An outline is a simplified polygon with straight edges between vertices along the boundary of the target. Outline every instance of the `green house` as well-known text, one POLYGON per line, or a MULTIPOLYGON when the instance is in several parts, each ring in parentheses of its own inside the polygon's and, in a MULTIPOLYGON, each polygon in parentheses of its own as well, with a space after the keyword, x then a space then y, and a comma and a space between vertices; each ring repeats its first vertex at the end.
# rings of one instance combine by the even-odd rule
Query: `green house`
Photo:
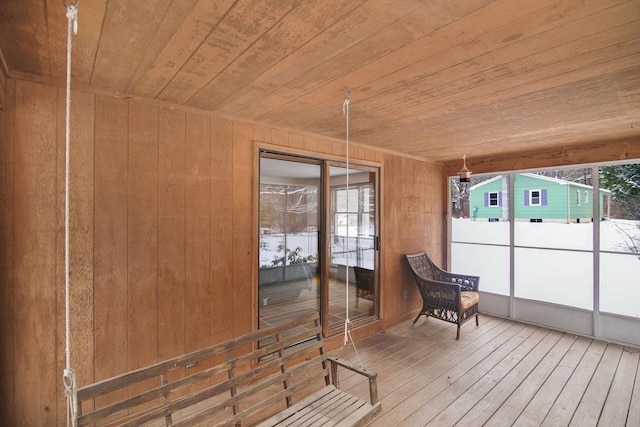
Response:
MULTIPOLYGON (((590 222, 593 218, 592 208, 593 198, 593 188, 587 185, 530 173, 514 174, 514 218, 519 221, 542 222, 590 222)), ((469 196, 470 217, 475 220, 504 221, 509 220, 509 188, 508 177, 499 175, 470 187, 469 196)), ((610 190, 600 189, 599 193, 600 201, 600 219, 608 217, 610 202, 610 190)))

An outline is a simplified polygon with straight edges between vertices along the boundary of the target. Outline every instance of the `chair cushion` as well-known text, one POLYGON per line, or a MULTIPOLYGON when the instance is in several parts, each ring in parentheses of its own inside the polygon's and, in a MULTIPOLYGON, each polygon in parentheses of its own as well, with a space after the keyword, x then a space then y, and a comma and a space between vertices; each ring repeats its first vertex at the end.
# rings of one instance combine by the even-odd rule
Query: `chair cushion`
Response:
POLYGON ((468 291, 464 291, 460 293, 461 297, 461 310, 465 310, 471 307, 479 302, 479 294, 478 292, 468 291))

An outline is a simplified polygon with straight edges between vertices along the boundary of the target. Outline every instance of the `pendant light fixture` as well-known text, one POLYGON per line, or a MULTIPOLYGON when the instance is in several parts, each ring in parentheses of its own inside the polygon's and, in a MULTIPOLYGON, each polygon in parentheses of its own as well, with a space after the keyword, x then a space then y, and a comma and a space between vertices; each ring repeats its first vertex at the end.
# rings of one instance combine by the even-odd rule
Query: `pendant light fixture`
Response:
POLYGON ((472 172, 466 168, 466 155, 467 154, 463 155, 463 168, 460 170, 459 175, 459 179, 461 183, 466 183, 470 182, 472 172))

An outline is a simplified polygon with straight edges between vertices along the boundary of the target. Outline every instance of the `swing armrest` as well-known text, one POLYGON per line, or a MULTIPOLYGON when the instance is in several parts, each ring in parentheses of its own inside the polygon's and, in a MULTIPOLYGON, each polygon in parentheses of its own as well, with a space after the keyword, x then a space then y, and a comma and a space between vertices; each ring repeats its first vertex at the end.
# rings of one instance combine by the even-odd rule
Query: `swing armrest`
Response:
POLYGON ((340 366, 364 376, 368 378, 370 399, 371 404, 374 405, 378 402, 377 383, 377 373, 373 371, 362 368, 360 368, 354 364, 344 359, 340 359, 336 357, 328 357, 328 359, 331 363, 331 380, 333 385, 337 388, 339 388, 338 366, 340 366))

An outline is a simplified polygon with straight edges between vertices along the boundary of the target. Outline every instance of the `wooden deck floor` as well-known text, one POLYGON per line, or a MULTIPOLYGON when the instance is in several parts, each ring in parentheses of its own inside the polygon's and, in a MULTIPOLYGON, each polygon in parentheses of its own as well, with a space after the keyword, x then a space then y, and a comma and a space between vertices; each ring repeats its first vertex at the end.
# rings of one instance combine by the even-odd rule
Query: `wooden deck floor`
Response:
MULTIPOLYGON (((384 411, 369 427, 412 426, 605 426, 640 426, 640 374, 638 350, 503 319, 481 315, 479 328, 472 321, 462 326, 460 342, 455 340, 455 326, 441 321, 422 318, 414 325, 410 321, 388 328, 385 332, 356 341, 355 346, 363 365, 378 372, 378 390, 384 411)), ((367 399, 367 386, 360 378, 341 370, 340 387, 367 399)), ((353 348, 350 344, 335 353, 341 357, 358 362, 353 348)))

